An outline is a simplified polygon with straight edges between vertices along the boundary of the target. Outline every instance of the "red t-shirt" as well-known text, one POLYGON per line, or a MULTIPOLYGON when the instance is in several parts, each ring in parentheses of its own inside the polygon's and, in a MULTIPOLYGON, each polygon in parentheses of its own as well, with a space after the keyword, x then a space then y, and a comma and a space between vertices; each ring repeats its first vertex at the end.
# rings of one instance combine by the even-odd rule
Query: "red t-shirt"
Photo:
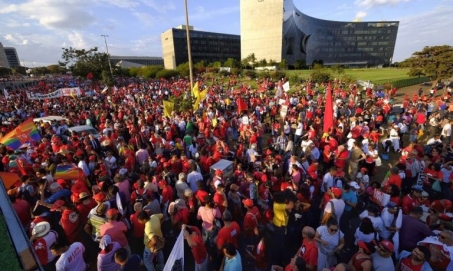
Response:
POLYGON ((226 201, 225 197, 221 194, 217 192, 214 195, 213 200, 216 204, 222 214, 223 214, 226 208, 224 205, 225 201, 226 201))
POLYGON ((423 264, 416 265, 412 264, 411 257, 413 256, 410 256, 406 258, 401 259, 400 266, 398 271, 421 271, 422 269, 423 264))
POLYGON ((402 180, 400 176, 397 174, 391 174, 389 178, 387 183, 386 186, 387 187, 392 184, 396 185, 400 190, 402 185, 402 180))
POLYGON ((132 226, 133 232, 133 236, 139 238, 143 238, 144 236, 144 232, 145 224, 140 224, 137 218, 138 213, 135 213, 130 215, 130 219, 132 226))
POLYGON ((253 206, 251 210, 246 213, 244 217, 243 228, 246 233, 251 234, 257 226, 260 219, 260 214, 259 209, 255 206, 253 206))
POLYGON ((318 252, 317 244, 314 241, 310 242, 308 240, 304 239, 302 243, 302 245, 297 254, 305 260, 306 264, 310 265, 317 266, 318 252))
POLYGON ((202 190, 197 190, 195 193, 195 198, 201 203, 205 203, 205 197, 209 195, 208 194, 206 191, 202 190))
POLYGON ((195 262, 198 264, 200 264, 206 259, 207 255, 207 251, 200 233, 198 230, 198 235, 195 237, 191 237, 192 241, 197 244, 191 248, 192 253, 194 257, 195 262))
POLYGON ((18 216, 19 219, 23 227, 25 227, 29 225, 31 221, 30 210, 30 204, 25 200, 20 199, 16 199, 16 200, 13 204, 13 208, 18 216))
POLYGON ((78 229, 80 222, 80 216, 76 211, 68 209, 66 209, 62 212, 62 216, 60 222, 61 225, 67 238, 68 238, 68 242, 71 243, 76 242, 79 233, 77 229, 78 229))
POLYGON ((222 227, 218 233, 216 245, 220 249, 222 248, 224 244, 228 243, 232 243, 236 248, 238 248, 238 244, 237 239, 240 233, 240 228, 236 221, 231 222, 231 227, 222 227))
POLYGON ((167 185, 162 189, 162 203, 171 202, 173 201, 173 190, 171 186, 167 185))
POLYGON ((181 224, 189 224, 189 220, 190 212, 188 208, 183 208, 185 209, 180 209, 174 216, 173 218, 176 223, 181 222, 181 224))
POLYGON ((402 209, 404 214, 409 214, 414 207, 419 206, 419 203, 417 199, 416 198, 412 198, 408 193, 403 199, 402 205, 402 209))

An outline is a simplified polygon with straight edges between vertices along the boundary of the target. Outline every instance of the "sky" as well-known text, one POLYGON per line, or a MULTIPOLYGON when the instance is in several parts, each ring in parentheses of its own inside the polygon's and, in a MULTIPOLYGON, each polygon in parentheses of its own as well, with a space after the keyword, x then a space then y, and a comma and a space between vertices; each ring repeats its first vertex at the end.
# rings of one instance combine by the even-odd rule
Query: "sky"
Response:
MULTIPOLYGON (((61 58, 62 48, 73 47, 79 49, 87 49, 97 46, 101 52, 105 50, 104 38, 100 35, 107 35, 108 48, 111 55, 130 56, 162 56, 160 34, 169 29, 185 23, 184 0, 0 0, 0 42, 5 46, 15 46, 22 64, 29 67, 56 64, 61 58)), ((453 0, 321 0, 317 1, 301 0, 294 0, 296 7, 305 14, 322 19, 342 21, 360 20, 365 21, 400 21, 399 29, 393 61, 402 61, 425 46, 444 45, 453 45, 453 0)), ((189 9, 189 23, 198 30, 234 34, 240 34, 240 1, 259 1, 257 0, 187 0, 189 9)))

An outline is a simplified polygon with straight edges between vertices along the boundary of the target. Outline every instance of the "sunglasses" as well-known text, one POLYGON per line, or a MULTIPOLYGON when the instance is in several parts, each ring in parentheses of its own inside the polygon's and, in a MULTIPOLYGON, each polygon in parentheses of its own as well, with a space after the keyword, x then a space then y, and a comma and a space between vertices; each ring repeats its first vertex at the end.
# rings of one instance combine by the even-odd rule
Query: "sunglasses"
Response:
POLYGON ((333 228, 329 228, 329 231, 333 232, 337 232, 338 230, 338 228, 332 229, 333 228))

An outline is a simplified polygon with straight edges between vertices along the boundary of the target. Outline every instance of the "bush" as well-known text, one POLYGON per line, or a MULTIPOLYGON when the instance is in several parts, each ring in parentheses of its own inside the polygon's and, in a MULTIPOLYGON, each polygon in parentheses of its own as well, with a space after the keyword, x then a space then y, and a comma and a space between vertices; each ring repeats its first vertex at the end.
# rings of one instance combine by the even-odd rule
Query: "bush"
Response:
POLYGON ((321 69, 315 69, 317 70, 313 70, 311 74, 311 80, 316 83, 324 83, 329 81, 331 77, 331 75, 327 70, 321 69))
POLYGON ((219 72, 219 68, 213 67, 207 67, 206 69, 206 73, 217 73, 219 72))
POLYGON ((169 79, 171 78, 179 75, 179 72, 175 70, 174 70, 163 69, 156 73, 156 78, 162 78, 169 79))
POLYGON ((271 78, 275 80, 279 80, 286 77, 286 73, 281 71, 275 71, 271 73, 270 76, 271 78))
POLYGON ((253 70, 245 70, 244 72, 243 70, 243 75, 248 77, 252 78, 252 79, 257 77, 257 73, 253 70))
POLYGON ((219 75, 224 76, 226 77, 230 75, 230 73, 228 71, 224 70, 222 71, 221 72, 220 70, 219 75))
POLYGON ((231 74, 235 75, 235 76, 239 75, 242 71, 241 69, 237 68, 232 68, 231 70, 231 74))

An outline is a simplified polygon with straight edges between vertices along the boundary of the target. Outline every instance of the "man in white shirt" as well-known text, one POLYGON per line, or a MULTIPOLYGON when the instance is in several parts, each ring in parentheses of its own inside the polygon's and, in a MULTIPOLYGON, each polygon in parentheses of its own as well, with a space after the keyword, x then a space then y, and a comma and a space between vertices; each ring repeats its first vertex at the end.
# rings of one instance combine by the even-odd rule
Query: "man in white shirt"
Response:
POLYGON ((451 139, 451 135, 452 127, 453 120, 451 120, 445 124, 444 125, 442 128, 441 134, 443 138, 443 143, 447 145, 450 144, 451 139))
POLYGON ((79 242, 75 242, 69 246, 65 245, 55 242, 50 248, 51 252, 56 256, 60 256, 59 260, 56 262, 55 266, 57 271, 63 271, 67 270, 76 271, 85 271, 87 266, 84 261, 83 254, 86 248, 79 242))
POLYGON ((296 130, 295 131, 294 145, 297 147, 300 143, 300 141, 303 131, 303 125, 301 121, 299 119, 296 130))

